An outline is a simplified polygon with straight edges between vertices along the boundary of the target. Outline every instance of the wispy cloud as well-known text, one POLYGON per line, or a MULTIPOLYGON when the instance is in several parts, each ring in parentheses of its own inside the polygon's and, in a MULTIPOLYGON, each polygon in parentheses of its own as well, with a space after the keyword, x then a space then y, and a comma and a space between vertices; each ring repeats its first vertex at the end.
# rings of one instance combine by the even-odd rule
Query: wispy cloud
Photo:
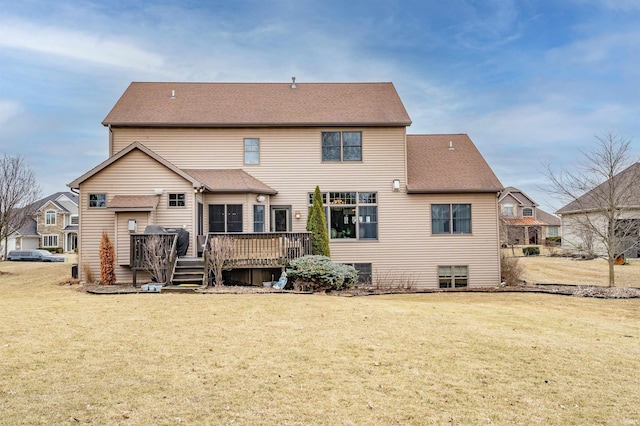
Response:
POLYGON ((0 126, 4 125, 11 119, 19 114, 23 109, 21 105, 18 101, 10 100, 4 100, 0 99, 0 126))
POLYGON ((166 59, 161 55, 147 51, 124 39, 120 39, 112 34, 100 34, 50 26, 46 26, 19 19, 5 19, 0 20, 0 47, 12 49, 22 52, 35 52, 47 55, 58 56, 76 61, 92 63, 98 65, 140 71, 156 70, 163 67, 166 59))

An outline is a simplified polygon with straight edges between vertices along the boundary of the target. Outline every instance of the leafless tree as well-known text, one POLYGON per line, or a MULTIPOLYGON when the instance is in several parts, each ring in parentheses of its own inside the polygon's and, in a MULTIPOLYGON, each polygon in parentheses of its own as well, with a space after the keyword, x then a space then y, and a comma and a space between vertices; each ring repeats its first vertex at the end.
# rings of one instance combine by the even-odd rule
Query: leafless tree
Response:
POLYGON ((209 259, 206 263, 207 267, 207 274, 208 278, 212 273, 215 278, 215 287, 223 286, 222 271, 227 261, 229 260, 233 253, 235 248, 234 240, 230 237, 226 236, 216 236, 211 238, 210 242, 206 247, 206 251, 205 256, 209 259))
POLYGON ((6 252, 8 248, 8 237, 14 232, 20 229, 35 212, 35 202, 40 196, 40 188, 37 182, 33 171, 21 156, 14 157, 4 154, 0 159, 0 244, 4 241, 4 251, 6 252))
POLYGON ((551 184, 551 192, 567 203, 558 213, 570 218, 577 226, 577 233, 584 235, 592 235, 595 241, 599 242, 605 250, 609 266, 609 286, 615 286, 614 262, 616 258, 631 248, 629 244, 630 239, 637 242, 638 236, 637 222, 628 220, 633 210, 640 208, 640 163, 630 153, 630 140, 610 134, 596 137, 597 142, 593 148, 581 152, 582 156, 574 170, 556 174, 548 165, 545 172, 551 184))
POLYGON ((171 249, 163 235, 156 234, 148 237, 144 243, 143 254, 143 266, 146 271, 150 273, 157 283, 167 283, 169 276, 169 272, 167 269, 168 260, 171 253, 171 249))

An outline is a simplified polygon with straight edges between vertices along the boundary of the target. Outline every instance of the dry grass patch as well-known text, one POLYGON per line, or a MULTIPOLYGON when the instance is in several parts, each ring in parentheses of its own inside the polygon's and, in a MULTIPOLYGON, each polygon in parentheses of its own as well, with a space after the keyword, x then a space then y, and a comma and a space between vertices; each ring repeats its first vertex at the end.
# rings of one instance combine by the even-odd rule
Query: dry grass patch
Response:
POLYGON ((493 294, 453 293, 344 298, 320 295, 265 294, 245 295, 147 294, 95 296, 60 285, 71 265, 0 263, 0 270, 12 273, 0 277, 0 413, 7 424, 239 424, 640 424, 638 361, 640 354, 640 300, 599 300, 536 294, 493 294))
MULTIPOLYGON (((600 258, 589 260, 585 260, 561 257, 532 256, 519 258, 520 263, 524 266, 525 272, 523 277, 528 283, 545 284, 570 284, 604 286, 608 286, 608 265, 606 260, 600 258)), ((640 287, 640 260, 632 260, 626 265, 615 265, 616 285, 620 287, 640 287)))

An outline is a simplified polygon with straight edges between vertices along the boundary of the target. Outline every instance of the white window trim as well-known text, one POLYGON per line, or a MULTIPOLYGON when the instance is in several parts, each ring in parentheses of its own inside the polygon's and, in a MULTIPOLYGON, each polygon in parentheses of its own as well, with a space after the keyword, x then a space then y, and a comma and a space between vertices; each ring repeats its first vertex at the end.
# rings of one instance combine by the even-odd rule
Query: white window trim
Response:
POLYGON ((245 165, 259 165, 260 163, 260 140, 261 139, 257 138, 248 137, 243 139, 243 157, 244 155, 243 161, 245 165), (247 150, 247 146, 246 144, 248 140, 253 140, 257 141, 257 150, 253 151, 253 150, 249 151, 247 150), (249 153, 253 153, 256 152, 257 154, 257 161, 255 162, 247 162, 247 154, 249 153))
POLYGON ((42 235, 42 247, 45 248, 54 248, 59 247, 59 236, 56 234, 44 234, 46 235, 42 235), (48 245, 47 242, 48 239, 55 239, 55 245, 48 245))
POLYGON ((56 225, 57 221, 57 215, 56 211, 52 209, 49 209, 45 211, 45 225, 48 226, 52 226, 56 225), (53 220, 50 224, 48 220, 48 215, 50 212, 53 213, 53 220))

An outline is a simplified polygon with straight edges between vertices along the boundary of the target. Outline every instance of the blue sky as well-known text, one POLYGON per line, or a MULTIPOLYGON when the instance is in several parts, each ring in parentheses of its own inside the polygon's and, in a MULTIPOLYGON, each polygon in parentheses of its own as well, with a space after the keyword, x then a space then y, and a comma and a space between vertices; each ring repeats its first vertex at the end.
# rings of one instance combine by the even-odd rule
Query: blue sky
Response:
POLYGON ((393 81, 413 121, 408 133, 468 133, 505 186, 517 186, 550 212, 562 205, 545 193, 544 163, 551 163, 557 170, 574 165, 580 149, 589 149, 598 134, 612 133, 631 140, 633 155, 640 156, 640 0, 634 0, 396 0, 196 1, 136 1, 0 0, 0 154, 23 155, 35 171, 45 194, 67 189, 66 184, 107 158, 108 132, 100 123, 131 81, 288 82, 293 75, 300 82, 393 81))

